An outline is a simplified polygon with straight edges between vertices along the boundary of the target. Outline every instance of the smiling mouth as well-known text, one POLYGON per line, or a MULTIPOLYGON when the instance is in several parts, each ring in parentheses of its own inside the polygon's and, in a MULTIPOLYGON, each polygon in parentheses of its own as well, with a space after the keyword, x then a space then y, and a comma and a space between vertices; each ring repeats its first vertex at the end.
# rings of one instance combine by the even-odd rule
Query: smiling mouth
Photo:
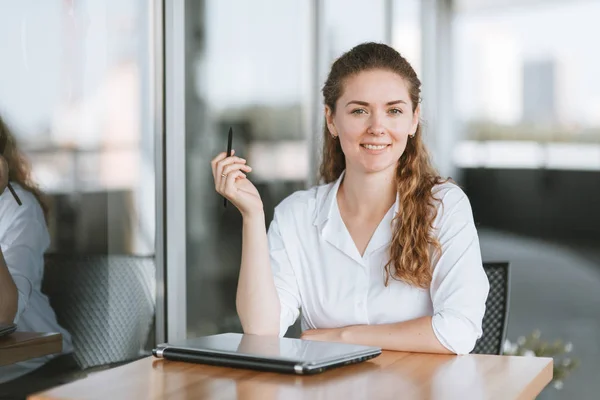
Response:
POLYGON ((389 144, 379 145, 361 144, 360 146, 370 150, 382 150, 389 146, 389 144))

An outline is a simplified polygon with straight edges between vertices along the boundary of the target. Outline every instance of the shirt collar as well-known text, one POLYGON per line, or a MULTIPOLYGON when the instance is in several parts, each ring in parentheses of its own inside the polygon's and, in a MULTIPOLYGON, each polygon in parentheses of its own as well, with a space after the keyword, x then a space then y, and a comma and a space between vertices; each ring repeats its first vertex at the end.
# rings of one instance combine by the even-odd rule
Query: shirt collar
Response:
MULTIPOLYGON (((314 225, 319 227, 326 240, 333 244, 352 258, 359 262, 363 261, 342 220, 337 205, 337 194, 341 183, 345 174, 345 169, 340 176, 330 187, 328 191, 324 195, 324 199, 321 203, 314 221, 314 225)), ((398 193, 392 212, 388 211, 381 222, 370 241, 365 252, 364 257, 368 256, 382 247, 390 243, 392 236, 392 226, 393 218, 398 214, 400 198, 398 193)))
POLYGON ((345 169, 340 175, 340 176, 329 188, 328 192, 326 192, 324 200, 321 203, 321 205, 317 211, 317 214, 314 221, 314 226, 320 226, 329 219, 330 219, 336 209, 337 193, 344 176, 345 176, 345 169))
MULTIPOLYGON (((340 176, 333 184, 326 193, 325 197, 317 211, 314 221, 314 225, 317 226, 321 225, 331 217, 335 211, 338 190, 345 175, 345 169, 340 175, 340 176)), ((400 201, 399 192, 396 195, 396 200, 394 206, 393 216, 397 215, 399 211, 399 205, 400 201)))

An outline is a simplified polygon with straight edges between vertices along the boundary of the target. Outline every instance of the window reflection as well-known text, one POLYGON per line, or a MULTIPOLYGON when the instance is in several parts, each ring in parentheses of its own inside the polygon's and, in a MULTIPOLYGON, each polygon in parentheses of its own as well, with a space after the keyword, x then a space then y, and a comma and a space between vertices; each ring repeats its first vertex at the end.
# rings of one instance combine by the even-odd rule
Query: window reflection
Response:
POLYGON ((151 36, 149 3, 132 0, 55 0, 41 2, 27 1, 3 3, 0 15, 0 36, 11 40, 2 40, 3 56, 0 77, 0 111, 16 132, 17 137, 32 164, 34 178, 52 199, 51 225, 52 251, 154 254, 154 136, 149 128, 152 120, 149 112, 152 100, 142 93, 149 93, 151 61, 149 55, 151 36), (84 232, 100 232, 88 241, 82 241, 84 232))

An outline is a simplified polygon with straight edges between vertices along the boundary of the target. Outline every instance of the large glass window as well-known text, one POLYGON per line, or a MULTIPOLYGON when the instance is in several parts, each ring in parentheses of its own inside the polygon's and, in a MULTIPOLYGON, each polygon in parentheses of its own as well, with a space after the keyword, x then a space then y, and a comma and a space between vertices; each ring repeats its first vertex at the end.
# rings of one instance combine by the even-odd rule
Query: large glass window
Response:
POLYGON ((0 113, 14 131, 20 144, 32 163, 34 179, 51 198, 50 227, 53 252, 67 252, 113 254, 153 254, 155 217, 154 170, 154 135, 152 131, 151 60, 150 3, 133 0, 116 1, 84 0, 58 1, 39 1, 2 2, 0 16, 0 38, 2 53, 0 68, 0 113))
POLYGON ((510 7, 497 5, 475 9, 466 2, 465 6, 457 14, 454 22, 455 56, 455 95, 458 127, 464 142, 459 146, 456 159, 460 166, 482 166, 514 168, 536 168, 600 170, 600 81, 596 76, 600 66, 600 57, 592 50, 591 38, 600 36, 600 28, 596 17, 600 12, 600 1, 559 2, 510 7))

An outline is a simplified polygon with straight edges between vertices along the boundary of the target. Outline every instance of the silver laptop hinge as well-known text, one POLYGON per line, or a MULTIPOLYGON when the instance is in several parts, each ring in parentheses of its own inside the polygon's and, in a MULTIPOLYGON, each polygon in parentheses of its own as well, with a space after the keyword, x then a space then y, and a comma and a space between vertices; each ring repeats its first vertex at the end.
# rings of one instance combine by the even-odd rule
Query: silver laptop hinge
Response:
POLYGON ((157 348, 155 351, 155 356, 158 358, 163 358, 163 356, 164 348, 157 348))
POLYGON ((294 369, 297 374, 303 374, 303 367, 300 365, 296 365, 295 364, 294 369))

